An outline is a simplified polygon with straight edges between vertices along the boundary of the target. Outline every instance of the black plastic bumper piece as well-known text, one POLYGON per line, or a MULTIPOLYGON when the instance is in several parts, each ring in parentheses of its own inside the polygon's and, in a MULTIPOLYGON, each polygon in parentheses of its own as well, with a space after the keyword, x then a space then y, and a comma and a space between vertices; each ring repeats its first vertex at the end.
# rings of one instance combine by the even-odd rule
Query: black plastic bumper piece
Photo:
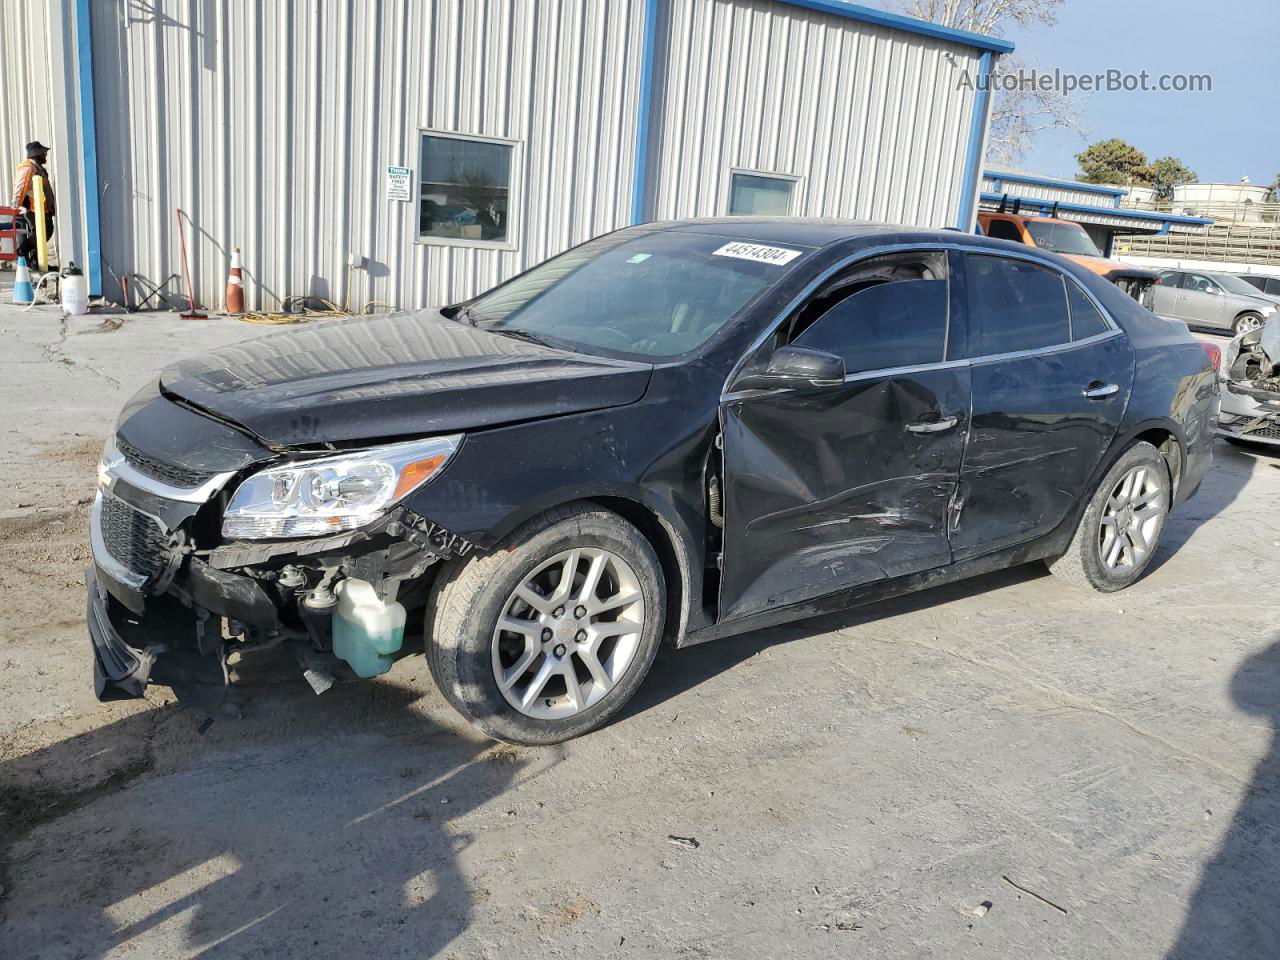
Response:
POLYGON ((155 661, 154 654, 128 646, 114 626, 109 613, 109 599, 98 585, 95 568, 91 567, 85 573, 87 593, 87 612, 86 619, 94 655, 94 678, 95 694, 101 702, 142 697, 155 661))
POLYGON ((100 702, 142 697, 147 684, 169 685, 183 705, 211 709, 224 701, 229 681, 221 642, 211 650, 201 650, 196 614, 169 597, 154 598, 162 603, 150 603, 147 619, 136 618, 124 605, 99 587, 96 568, 90 566, 85 575, 87 591, 87 624, 94 656, 94 690, 100 702))

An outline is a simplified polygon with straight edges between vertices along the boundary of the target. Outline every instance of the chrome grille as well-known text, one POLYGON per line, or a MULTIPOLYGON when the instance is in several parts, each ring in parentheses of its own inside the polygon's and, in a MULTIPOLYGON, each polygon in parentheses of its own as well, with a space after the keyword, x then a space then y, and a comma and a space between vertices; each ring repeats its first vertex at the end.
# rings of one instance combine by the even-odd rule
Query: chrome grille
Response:
POLYGON ((141 473, 152 478, 175 487, 194 488, 211 479, 216 474, 193 470, 164 462, 144 453, 117 434, 115 441, 116 447, 130 465, 141 473))
POLYGON ((165 532, 155 520, 113 495, 104 492, 101 505, 100 524, 103 544, 110 556, 123 566, 150 581, 160 576, 168 565, 168 544, 165 532))

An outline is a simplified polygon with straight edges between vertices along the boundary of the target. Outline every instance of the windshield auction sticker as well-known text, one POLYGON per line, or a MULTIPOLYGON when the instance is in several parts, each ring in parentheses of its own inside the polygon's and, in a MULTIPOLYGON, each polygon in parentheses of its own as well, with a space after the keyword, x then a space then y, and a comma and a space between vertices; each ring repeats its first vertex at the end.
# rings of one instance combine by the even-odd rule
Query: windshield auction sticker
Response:
POLYGON ((730 257, 775 265, 784 265, 801 255, 801 251, 764 245, 741 242, 731 242, 714 251, 712 255, 730 257))

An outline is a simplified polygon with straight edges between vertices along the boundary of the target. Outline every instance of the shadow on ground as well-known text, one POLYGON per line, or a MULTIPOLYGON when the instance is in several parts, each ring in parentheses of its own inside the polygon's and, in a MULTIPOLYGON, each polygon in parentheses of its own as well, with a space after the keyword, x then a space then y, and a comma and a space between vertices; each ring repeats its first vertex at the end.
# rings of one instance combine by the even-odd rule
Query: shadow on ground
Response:
POLYGON ((1271 727, 1268 749, 1254 770, 1251 781, 1215 857, 1204 868, 1197 889, 1189 903, 1185 923, 1167 960, 1205 960, 1209 958, 1230 958, 1234 960, 1276 960, 1280 955, 1280 639, 1245 661, 1233 677, 1231 695, 1238 708, 1252 715, 1265 718, 1271 727))
POLYGON ((483 890, 468 888, 457 862, 471 838, 451 823, 501 795, 531 763, 541 769, 556 763, 555 751, 527 754, 439 726, 412 704, 421 694, 384 680, 315 697, 283 691, 285 710, 259 720, 219 721, 198 737, 197 716, 161 707, 56 744, 0 766, 0 806, 12 846, 10 873, 15 879, 0 940, 8 956, 52 958, 107 954, 128 945, 146 955, 148 936, 163 925, 185 945, 184 955, 243 957, 437 955, 469 925, 483 890), (123 750, 138 754, 132 764, 117 762, 117 774, 85 791, 60 794, 43 786, 42 771, 64 770, 123 750), (166 761, 149 773, 157 750, 166 761))

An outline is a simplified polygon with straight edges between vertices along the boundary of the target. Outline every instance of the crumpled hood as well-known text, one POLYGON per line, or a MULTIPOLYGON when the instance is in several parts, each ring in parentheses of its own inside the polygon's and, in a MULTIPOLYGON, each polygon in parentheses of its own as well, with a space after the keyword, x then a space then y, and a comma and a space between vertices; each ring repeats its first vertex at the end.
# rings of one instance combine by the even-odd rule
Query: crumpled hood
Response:
POLYGON ((533 344, 449 320, 434 310, 320 322, 270 335, 179 362, 161 372, 162 392, 239 425, 272 446, 291 446, 444 433, 617 406, 637 401, 644 393, 652 370, 651 365, 583 355, 533 344))

